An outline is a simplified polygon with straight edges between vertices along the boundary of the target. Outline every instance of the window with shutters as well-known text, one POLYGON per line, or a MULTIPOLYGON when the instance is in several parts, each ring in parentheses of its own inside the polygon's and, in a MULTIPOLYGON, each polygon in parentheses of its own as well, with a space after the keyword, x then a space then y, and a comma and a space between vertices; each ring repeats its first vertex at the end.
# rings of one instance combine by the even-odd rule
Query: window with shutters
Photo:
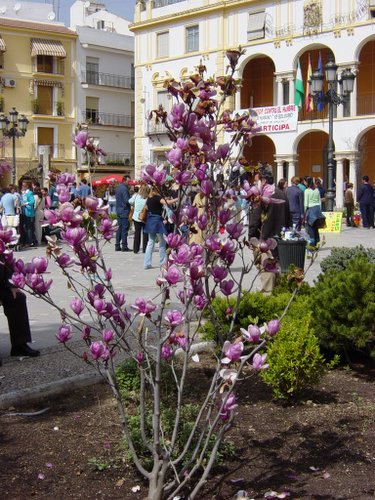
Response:
POLYGON ((100 123, 99 116, 99 98, 95 97, 91 97, 87 96, 86 99, 86 122, 89 122, 93 124, 98 124, 100 123))
POLYGON ((87 57, 86 58, 86 82, 89 84, 94 84, 98 85, 99 83, 99 58, 87 57))
POLYGON ((169 56, 169 32, 167 31, 165 32, 157 33, 157 57, 160 58, 165 58, 169 56))
POLYGON ((190 26, 186 28, 186 53, 198 51, 199 49, 199 25, 194 25, 196 26, 190 26))
POLYGON ((263 10, 261 11, 254 11, 249 13, 248 21, 247 36, 247 40, 250 41, 258 39, 261 39, 265 37, 265 11, 263 10))

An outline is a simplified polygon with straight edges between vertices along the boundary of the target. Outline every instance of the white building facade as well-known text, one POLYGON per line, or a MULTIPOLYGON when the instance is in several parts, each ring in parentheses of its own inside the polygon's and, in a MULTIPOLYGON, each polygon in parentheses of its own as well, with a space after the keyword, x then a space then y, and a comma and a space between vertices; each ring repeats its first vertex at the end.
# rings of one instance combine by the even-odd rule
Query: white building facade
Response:
MULTIPOLYGON (((353 93, 334 109, 335 114, 333 132, 335 168, 334 175, 337 186, 342 186, 345 179, 356 184, 364 173, 375 181, 375 21, 375 2, 363 0, 283 0, 273 1, 233 0, 140 0, 136 6, 135 21, 131 28, 135 35, 136 121, 136 165, 165 161, 165 153, 170 147, 170 143, 162 127, 153 125, 148 119, 148 113, 161 103, 168 109, 171 103, 163 88, 164 79, 171 77, 181 79, 194 72, 200 61, 207 67, 207 76, 224 74, 226 65, 225 51, 241 46, 247 51, 242 58, 238 76, 242 78, 242 87, 231 106, 235 110, 254 108, 287 106, 295 101, 296 68, 299 60, 306 94, 309 59, 314 72, 321 57, 323 67, 332 59, 338 67, 338 81, 344 70, 349 69, 356 75, 353 93)), ((309 175, 325 179, 327 167, 328 125, 328 108, 308 110, 303 102, 296 126, 291 129, 263 132, 254 139, 252 147, 244 152, 249 163, 267 162, 273 165, 276 178, 309 175)), ((343 204, 342 188, 336 191, 336 206, 341 208, 343 204)), ((336 89, 339 94, 341 86, 339 82, 336 89)))
MULTIPOLYGON (((129 21, 108 12, 102 3, 77 0, 71 7, 71 26, 76 30, 78 37, 77 44, 76 65, 77 123, 88 125, 90 135, 99 141, 101 147, 108 155, 101 159, 102 168, 97 169, 97 173, 127 173, 134 176, 134 36, 128 29, 129 21)), ((77 160, 79 165, 84 172, 86 159, 82 157, 77 160)))

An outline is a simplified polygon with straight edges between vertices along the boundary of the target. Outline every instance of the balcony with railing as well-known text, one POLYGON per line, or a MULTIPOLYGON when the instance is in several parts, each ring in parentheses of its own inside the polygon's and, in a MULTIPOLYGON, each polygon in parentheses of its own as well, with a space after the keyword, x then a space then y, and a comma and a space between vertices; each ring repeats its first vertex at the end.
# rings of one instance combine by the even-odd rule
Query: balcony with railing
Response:
POLYGON ((56 143, 48 145, 46 144, 41 145, 39 144, 33 144, 31 147, 31 157, 34 158, 38 158, 41 151, 40 148, 43 147, 49 147, 49 151, 51 158, 60 159, 65 159, 66 155, 65 144, 56 143))
POLYGON ((82 72, 81 79, 81 83, 91 85, 104 86, 134 90, 134 77, 130 76, 119 75, 99 72, 95 71, 86 71, 82 72))
POLYGON ((92 125, 103 126, 112 126, 121 127, 134 128, 134 116, 130 115, 126 115, 109 113, 102 113, 95 109, 86 109, 83 118, 84 121, 92 125))
POLYGON ((101 164, 105 163, 105 164, 109 166, 112 165, 117 165, 134 166, 135 162, 135 160, 134 156, 130 153, 107 152, 106 156, 101 157, 101 164))
POLYGON ((158 123, 159 124, 148 122, 147 123, 147 129, 146 134, 149 135, 166 134, 169 132, 168 131, 164 124, 158 123))

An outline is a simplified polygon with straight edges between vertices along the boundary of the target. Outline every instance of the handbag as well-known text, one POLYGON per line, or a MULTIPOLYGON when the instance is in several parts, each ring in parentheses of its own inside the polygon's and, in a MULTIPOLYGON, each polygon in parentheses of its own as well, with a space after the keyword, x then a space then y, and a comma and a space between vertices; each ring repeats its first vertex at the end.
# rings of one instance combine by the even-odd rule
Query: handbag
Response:
POLYGON ((316 227, 319 229, 327 228, 326 227, 326 217, 323 215, 317 219, 315 223, 316 227))
POLYGON ((145 205, 140 212, 138 217, 141 222, 145 223, 147 219, 147 206, 145 203, 145 205))

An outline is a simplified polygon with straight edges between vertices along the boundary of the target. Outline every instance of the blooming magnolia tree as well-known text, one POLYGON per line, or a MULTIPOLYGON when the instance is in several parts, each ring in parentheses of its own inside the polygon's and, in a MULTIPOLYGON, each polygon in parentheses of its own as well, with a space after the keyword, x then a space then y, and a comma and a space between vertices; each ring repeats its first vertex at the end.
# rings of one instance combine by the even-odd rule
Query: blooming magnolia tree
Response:
MULTIPOLYGON (((45 218, 52 225, 60 226, 62 243, 53 238, 48 239, 47 257, 35 257, 28 263, 14 257, 5 245, 10 236, 6 230, 0 234, 4 259, 14 270, 12 280, 16 286, 37 296, 56 307, 60 312, 62 323, 56 336, 60 342, 86 362, 94 364, 107 380, 116 398, 125 436, 136 467, 149 483, 148 499, 174 498, 188 494, 190 498, 196 498, 211 470, 221 443, 232 423, 237 405, 236 386, 243 370, 260 371, 267 367, 267 356, 262 349, 279 330, 279 320, 273 319, 266 325, 249 325, 248 329, 235 332, 233 319, 227 339, 219 344, 213 359, 215 368, 207 392, 201 395, 199 412, 182 448, 177 450, 176 442, 182 423, 182 408, 187 396, 186 381, 199 340, 198 333, 203 312, 208 311, 214 323, 216 319, 211 303, 216 294, 236 297, 238 305, 243 292, 244 278, 259 261, 254 262, 251 246, 256 244, 258 255, 274 246, 274 241, 248 242, 243 222, 238 219, 238 192, 229 182, 219 188, 215 180, 218 174, 231 171, 235 165, 246 163, 242 155, 244 144, 250 144, 256 129, 249 115, 233 117, 226 107, 226 100, 237 93, 239 82, 234 76, 241 50, 228 52, 229 63, 226 76, 204 79, 205 68, 201 65, 195 74, 181 84, 171 79, 164 84, 175 102, 169 114, 161 106, 151 114, 166 126, 172 145, 167 158, 173 169, 173 177, 178 189, 178 203, 175 212, 175 232, 167 236, 168 256, 155 283, 160 291, 158 302, 141 296, 127 306, 125 292, 116 289, 112 283, 112 269, 107 267, 104 257, 106 244, 110 242, 116 229, 100 200, 91 195, 85 199, 85 206, 74 206, 68 200, 68 186, 74 179, 68 174, 59 175, 56 183, 61 205, 57 210, 45 210, 45 218), (129 410, 121 399, 114 364, 119 350, 137 363, 140 375, 139 405, 141 441, 151 458, 152 466, 145 467, 129 428, 129 410), (55 304, 50 294, 52 279, 47 278, 48 258, 53 259, 66 278, 71 292, 75 295, 66 309, 55 304), (166 362, 173 372, 174 392, 168 403, 173 409, 175 417, 171 432, 166 435, 161 414, 161 380, 166 362), (193 185, 201 193, 205 208, 202 214, 187 200, 193 185), (197 228, 203 232, 202 244, 189 243, 189 234, 197 228), (235 275, 232 266, 236 258, 241 264, 241 271, 235 275), (147 408, 152 408, 152 424, 147 426, 147 408), (78 349, 72 339, 83 338, 83 348, 78 349), (171 309, 170 303, 179 304, 171 309)), ((148 164, 142 173, 143 181, 161 188, 167 176, 164 168, 148 164)), ((271 195, 245 183, 243 196, 254 204, 271 201, 271 195)), ((81 130, 74 141, 84 149, 93 144, 81 130)), ((235 307, 230 312, 235 319, 235 307)))

